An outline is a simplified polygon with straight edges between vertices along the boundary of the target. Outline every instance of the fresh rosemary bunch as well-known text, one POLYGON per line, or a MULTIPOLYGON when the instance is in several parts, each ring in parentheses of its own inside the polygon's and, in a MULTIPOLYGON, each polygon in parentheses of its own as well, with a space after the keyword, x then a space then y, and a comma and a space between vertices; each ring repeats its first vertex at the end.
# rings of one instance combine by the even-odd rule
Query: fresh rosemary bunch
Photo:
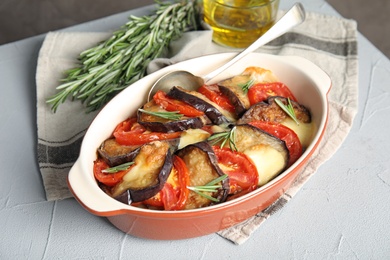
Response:
POLYGON ((57 88, 58 92, 47 100, 46 102, 52 105, 52 109, 55 113, 57 109, 69 96, 73 100, 80 100, 84 103, 86 103, 87 111, 93 111, 99 109, 111 99, 114 95, 145 75, 147 66, 151 60, 159 57, 172 40, 179 38, 183 32, 197 28, 198 24, 198 12, 196 0, 189 0, 177 2, 163 2, 156 0, 157 6, 156 12, 152 15, 140 17, 130 16, 129 21, 119 30, 113 33, 112 37, 96 46, 81 53, 79 57, 80 66, 69 70, 65 72, 66 76, 57 88))

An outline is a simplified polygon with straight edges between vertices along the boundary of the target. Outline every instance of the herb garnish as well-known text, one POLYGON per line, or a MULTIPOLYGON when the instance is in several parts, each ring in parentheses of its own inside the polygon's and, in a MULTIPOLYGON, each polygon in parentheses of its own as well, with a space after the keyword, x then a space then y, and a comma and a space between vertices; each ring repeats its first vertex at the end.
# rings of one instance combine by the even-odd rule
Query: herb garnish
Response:
POLYGON ((153 111, 149 111, 142 109, 137 109, 140 111, 147 114, 155 116, 166 119, 171 120, 177 120, 179 119, 184 115, 179 113, 176 111, 169 111, 163 112, 153 111))
POLYGON ((297 118, 293 107, 291 102, 290 98, 287 98, 288 102, 288 103, 286 106, 280 99, 276 98, 275 97, 275 101, 283 111, 287 113, 295 122, 298 126, 299 124, 299 122, 297 118))
POLYGON ((222 185, 215 185, 218 183, 224 180, 229 176, 225 174, 202 186, 187 186, 187 189, 193 191, 199 195, 204 197, 210 200, 215 202, 219 202, 219 200, 203 192, 212 192, 210 193, 217 192, 218 188, 222 188, 222 185))
POLYGON ((242 84, 237 85, 240 87, 241 87, 245 94, 246 93, 247 93, 250 87, 252 87, 255 81, 252 79, 251 79, 246 82, 242 84))
POLYGON ((231 130, 226 132, 222 132, 214 134, 207 139, 210 143, 211 145, 215 145, 221 142, 220 147, 223 148, 227 142, 229 142, 229 148, 234 151, 236 151, 238 150, 235 143, 236 135, 236 127, 234 126, 231 130))
POLYGON ((197 1, 192 1, 164 2, 156 0, 158 5, 155 13, 151 15, 142 17, 130 16, 128 22, 121 28, 117 31, 113 33, 112 37, 94 47, 82 52, 79 56, 80 65, 65 72, 65 77, 57 88, 58 92, 54 95, 46 100, 47 103, 51 104, 53 113, 57 110, 58 106, 70 97, 73 100, 80 100, 85 103, 88 112, 96 110, 100 108, 106 103, 116 94, 134 82, 143 77, 146 73, 146 69, 150 61, 160 56, 172 40, 179 38, 184 32, 192 29, 198 27, 198 14, 197 1))
POLYGON ((103 173, 117 173, 117 172, 126 170, 133 164, 135 163, 133 162, 126 162, 128 163, 124 163, 120 165, 109 168, 102 170, 103 173))

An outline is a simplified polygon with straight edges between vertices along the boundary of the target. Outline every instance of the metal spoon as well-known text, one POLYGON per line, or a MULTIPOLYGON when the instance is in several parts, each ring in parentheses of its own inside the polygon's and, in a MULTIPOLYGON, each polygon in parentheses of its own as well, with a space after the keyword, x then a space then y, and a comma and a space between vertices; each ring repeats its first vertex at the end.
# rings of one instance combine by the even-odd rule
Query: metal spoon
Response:
POLYGON ((280 36, 301 23, 305 20, 305 11, 303 5, 300 3, 296 3, 293 7, 280 18, 268 31, 248 47, 222 66, 211 72, 202 78, 194 75, 186 71, 177 71, 171 72, 163 76, 158 80, 152 86, 148 95, 148 101, 150 101, 155 93, 159 90, 167 92, 174 86, 180 86, 189 90, 196 90, 201 86, 206 83, 245 56, 274 39, 280 36))

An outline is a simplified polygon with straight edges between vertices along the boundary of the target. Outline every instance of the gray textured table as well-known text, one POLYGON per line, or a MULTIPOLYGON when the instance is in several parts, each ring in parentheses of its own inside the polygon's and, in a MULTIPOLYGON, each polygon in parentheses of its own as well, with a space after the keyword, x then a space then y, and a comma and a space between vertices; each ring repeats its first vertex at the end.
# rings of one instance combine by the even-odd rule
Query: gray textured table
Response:
MULTIPOLYGON (((390 108, 388 100, 390 91, 390 61, 359 33, 359 110, 351 132, 339 151, 323 165, 304 187, 283 209, 266 221, 245 244, 237 246, 215 234, 193 239, 176 241, 154 241, 141 239, 126 235, 115 228, 106 219, 91 215, 72 199, 54 202, 46 202, 36 158, 36 97, 35 75, 38 52, 45 35, 42 35, 0 46, 0 222, 0 259, 136 259, 140 258, 199 259, 288 259, 292 258, 325 259, 390 259, 390 142, 387 137, 390 126, 390 108)), ((149 6, 65 29, 71 31, 108 31, 119 27, 126 21, 129 14, 142 15, 153 7, 149 6)), ((324 0, 302 0, 307 10, 329 14, 338 15, 324 0)), ((282 1, 281 8, 291 6, 290 1, 282 1)))

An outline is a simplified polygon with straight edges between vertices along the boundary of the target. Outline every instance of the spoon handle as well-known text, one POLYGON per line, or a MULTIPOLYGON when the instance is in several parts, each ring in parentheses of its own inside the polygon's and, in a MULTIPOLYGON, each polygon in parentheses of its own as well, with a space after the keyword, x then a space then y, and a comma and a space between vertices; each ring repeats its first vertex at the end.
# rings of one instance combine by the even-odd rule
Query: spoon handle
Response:
POLYGON ((248 47, 238 54, 231 60, 215 70, 203 77, 205 83, 209 81, 216 76, 228 68, 242 58, 262 46, 276 38, 285 33, 294 27, 302 23, 305 19, 305 11, 303 6, 301 3, 297 3, 287 12, 265 33, 258 39, 248 47))

